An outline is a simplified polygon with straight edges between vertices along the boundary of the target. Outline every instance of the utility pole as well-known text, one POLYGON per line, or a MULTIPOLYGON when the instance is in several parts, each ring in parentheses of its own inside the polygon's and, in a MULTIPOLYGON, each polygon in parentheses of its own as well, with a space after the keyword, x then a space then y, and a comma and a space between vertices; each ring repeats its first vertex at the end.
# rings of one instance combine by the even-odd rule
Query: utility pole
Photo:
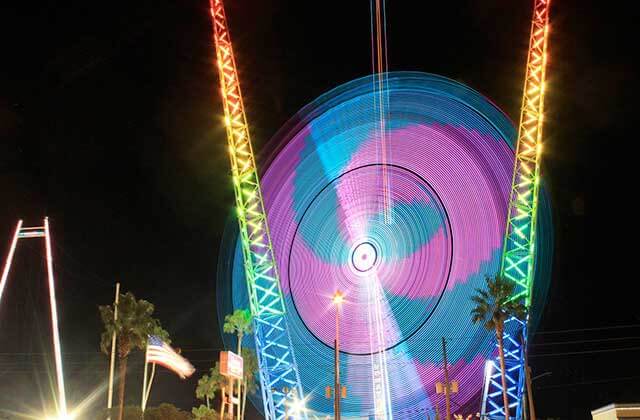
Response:
MULTIPOLYGON (((112 337, 111 349, 110 362, 109 381, 108 394, 108 400, 107 404, 108 414, 107 420, 111 420, 111 413, 113 394, 113 389, 114 375, 115 363, 116 341, 116 333, 115 328, 112 337)), ((114 303, 114 325, 116 321, 117 323, 119 295, 120 285, 119 281, 116 285, 116 291, 114 303)))
POLYGON ((524 362, 525 364, 524 369, 527 391, 528 402, 529 410, 529 415, 531 420, 536 420, 535 408, 533 398, 532 389, 531 370, 528 363, 528 352, 526 340, 522 337, 523 341, 522 345, 524 354, 524 362))
POLYGON ((340 420, 340 393, 341 387, 340 383, 339 348, 339 341, 337 338, 335 341, 335 364, 334 368, 335 372, 334 395, 334 416, 335 420, 340 420))
POLYGON ((442 343, 444 363, 444 374, 445 380, 444 389, 446 409, 446 420, 451 420, 450 394, 450 387, 448 371, 447 353, 446 346, 446 341, 445 337, 442 337, 442 343))
POLYGON ((341 420, 340 406, 341 392, 342 389, 340 383, 340 364, 339 341, 339 332, 340 334, 339 325, 340 317, 339 317, 341 305, 344 299, 343 295, 339 290, 334 294, 333 301, 336 308, 336 316, 335 320, 336 324, 336 337, 334 343, 335 354, 334 357, 334 371, 335 375, 334 380, 334 420, 341 420))
MULTIPOLYGON (((327 385, 325 389, 325 395, 327 399, 330 399, 335 398, 334 395, 335 391, 331 385, 327 385)), ((338 393, 340 394, 340 398, 343 399, 347 397, 347 389, 345 386, 341 386, 341 388, 338 393)), ((334 410, 335 408, 335 401, 334 403, 334 410)))

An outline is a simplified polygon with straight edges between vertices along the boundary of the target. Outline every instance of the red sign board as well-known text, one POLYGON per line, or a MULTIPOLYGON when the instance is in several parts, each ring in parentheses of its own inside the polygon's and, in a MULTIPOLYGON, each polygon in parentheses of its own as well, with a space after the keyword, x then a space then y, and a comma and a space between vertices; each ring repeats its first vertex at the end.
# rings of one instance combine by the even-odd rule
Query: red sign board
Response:
POLYGON ((240 356, 230 351, 225 351, 220 353, 220 374, 224 376, 236 379, 243 379, 243 358, 240 356))

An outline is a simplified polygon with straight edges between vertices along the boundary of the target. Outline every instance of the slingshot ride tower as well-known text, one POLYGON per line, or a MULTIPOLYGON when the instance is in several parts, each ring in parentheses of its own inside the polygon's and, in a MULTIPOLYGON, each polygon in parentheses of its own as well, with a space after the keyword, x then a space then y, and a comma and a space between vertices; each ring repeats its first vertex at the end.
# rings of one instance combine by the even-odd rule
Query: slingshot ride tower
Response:
POLYGON ((254 321, 254 330, 265 416, 267 420, 280 420, 286 417, 306 418, 305 412, 291 413, 290 407, 298 407, 304 398, 287 325, 286 312, 274 253, 271 241, 254 154, 252 148, 229 31, 222 0, 210 0, 221 92, 236 202, 236 206, 250 306, 254 321))
MULTIPOLYGON (((527 308, 531 308, 535 274, 536 246, 536 236, 540 183, 540 164, 542 148, 542 132, 544 112, 545 76, 547 60, 547 49, 550 0, 534 0, 534 6, 527 62, 512 181, 500 273, 505 278, 516 284, 513 299, 522 300, 527 308)), ((527 339, 527 322, 512 318, 507 321, 508 325, 504 338, 504 345, 506 380, 510 417, 514 414, 517 420, 523 417, 523 395, 525 382, 525 355, 527 339)), ((502 418, 506 417, 502 395, 501 370, 499 358, 487 362, 482 411, 489 418, 502 418)))

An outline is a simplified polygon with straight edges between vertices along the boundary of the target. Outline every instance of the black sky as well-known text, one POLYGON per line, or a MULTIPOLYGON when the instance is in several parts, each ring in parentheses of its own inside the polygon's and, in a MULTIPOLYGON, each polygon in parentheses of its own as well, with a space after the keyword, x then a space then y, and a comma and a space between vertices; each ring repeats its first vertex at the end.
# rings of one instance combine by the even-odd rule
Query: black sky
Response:
MULTIPOLYGON (((105 377, 106 358, 97 354, 100 328, 96 305, 111 302, 114 282, 156 304, 158 317, 197 367, 203 372, 221 344, 215 311, 215 276, 219 243, 233 204, 221 114, 207 0, 13 2, 2 6, 0 81, 0 248, 3 260, 17 218, 35 225, 46 214, 52 219, 63 345, 66 354, 70 400, 76 401, 105 377)), ((556 244, 552 287, 540 330, 551 331, 640 324, 633 226, 636 193, 633 158, 637 137, 636 18, 617 2, 557 0, 552 7, 545 150, 543 175, 553 199, 556 244)), ((369 1, 328 2, 233 0, 227 7, 253 137, 262 162, 278 147, 267 140, 301 107, 331 88, 370 72, 369 1)), ((446 75, 481 91, 517 121, 531 12, 530 1, 401 2, 388 0, 388 44, 390 70, 417 70, 446 75)), ((613 401, 640 400, 640 327, 536 335, 532 349, 533 375, 553 371, 536 383, 540 416, 587 419, 589 410, 613 401), (593 350, 608 350, 601 353, 563 354, 593 350), (618 339, 591 343, 585 340, 618 339)), ((16 267, 0 310, 0 396, 0 408, 25 409, 17 400, 20 387, 33 382, 44 362, 40 352, 49 352, 45 313, 32 308, 47 301, 38 245, 33 243, 19 250, 16 267)), ((186 409, 192 407, 194 380, 182 385, 168 374, 160 376, 151 404, 166 400, 186 409)), ((132 403, 139 401, 139 386, 134 363, 129 396, 132 403)), ((32 396, 24 404, 40 410, 40 400, 32 396)))

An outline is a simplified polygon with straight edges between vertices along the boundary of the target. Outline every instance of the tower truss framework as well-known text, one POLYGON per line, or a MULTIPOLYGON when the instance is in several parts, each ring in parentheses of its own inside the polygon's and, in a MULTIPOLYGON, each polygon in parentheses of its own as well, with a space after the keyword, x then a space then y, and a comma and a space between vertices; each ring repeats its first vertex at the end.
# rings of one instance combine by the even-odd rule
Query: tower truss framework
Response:
POLYGON ((240 235, 250 307, 254 320, 254 331, 256 350, 258 357, 261 386, 265 415, 267 420, 280 420, 286 418, 306 418, 305 412, 291 414, 291 407, 300 407, 300 402, 295 400, 304 398, 286 320, 286 311, 276 263, 267 223, 267 218, 264 205, 243 102, 234 55, 222 0, 210 0, 210 8, 214 30, 214 38, 226 130, 227 134, 240 235))
POLYGON ((0 281, 0 305, 2 302, 2 296, 8 280, 13 259, 18 242, 21 239, 44 238, 50 303, 51 321, 52 334, 56 371, 56 377, 58 394, 57 407, 58 414, 60 418, 67 418, 67 410, 65 390, 63 374, 57 310, 57 305, 55 291, 55 284, 53 270, 53 262, 51 244, 51 239, 48 218, 45 218, 43 226, 31 227, 24 227, 22 219, 18 221, 9 250, 0 281))
MULTIPOLYGON (((538 199, 540 184, 540 163, 542 148, 542 137, 549 16, 550 0, 534 0, 534 6, 518 133, 512 184, 511 188, 500 274, 515 284, 513 299, 522 300, 527 308, 531 307, 535 273, 536 243, 536 224, 538 212, 538 199)), ((522 418, 522 399, 524 387, 524 355, 527 338, 526 322, 510 319, 509 328, 504 338, 507 386, 511 409, 515 408, 516 419, 522 418)), ((499 360, 488 361, 488 365, 482 405, 482 412, 489 418, 504 418, 504 404, 502 400, 502 387, 499 379, 501 374, 499 360)))

